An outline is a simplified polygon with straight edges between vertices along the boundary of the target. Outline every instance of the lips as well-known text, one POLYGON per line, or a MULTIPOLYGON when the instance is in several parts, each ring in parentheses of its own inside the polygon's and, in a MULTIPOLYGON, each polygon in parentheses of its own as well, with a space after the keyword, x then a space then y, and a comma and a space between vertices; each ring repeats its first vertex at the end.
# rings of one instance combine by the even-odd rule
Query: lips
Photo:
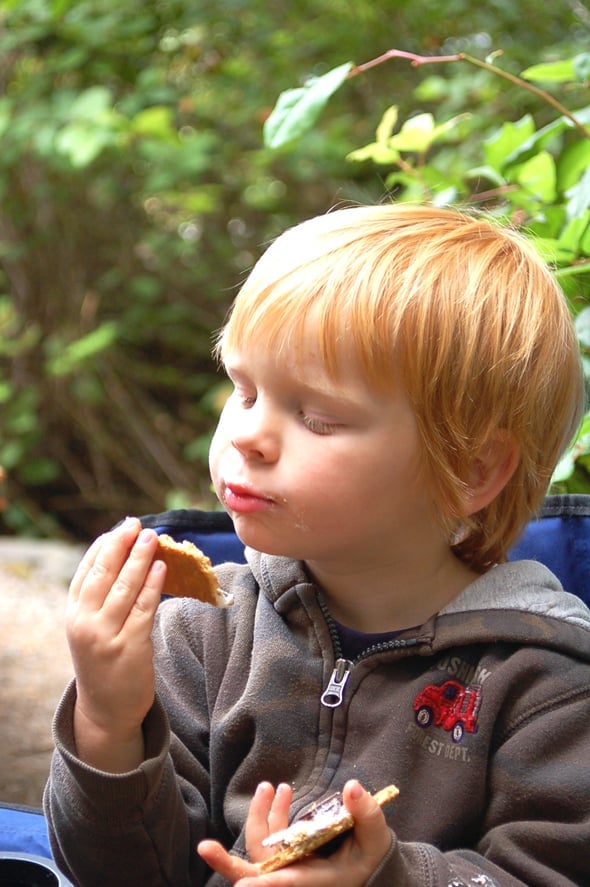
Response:
POLYGON ((227 483, 224 486, 224 494, 223 498, 226 506, 232 512, 243 514, 263 511, 269 509, 275 504, 273 499, 247 486, 241 484, 227 483))

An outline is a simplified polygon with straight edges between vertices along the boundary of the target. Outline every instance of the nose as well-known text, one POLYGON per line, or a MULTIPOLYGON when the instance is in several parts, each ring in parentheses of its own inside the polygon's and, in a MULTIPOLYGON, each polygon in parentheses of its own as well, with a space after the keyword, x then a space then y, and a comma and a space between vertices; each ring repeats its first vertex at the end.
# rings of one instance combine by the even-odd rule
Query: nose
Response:
POLYGON ((280 451, 280 437, 277 418, 259 398, 248 410, 241 410, 233 416, 230 431, 230 444, 246 459, 271 463, 277 461, 280 451))

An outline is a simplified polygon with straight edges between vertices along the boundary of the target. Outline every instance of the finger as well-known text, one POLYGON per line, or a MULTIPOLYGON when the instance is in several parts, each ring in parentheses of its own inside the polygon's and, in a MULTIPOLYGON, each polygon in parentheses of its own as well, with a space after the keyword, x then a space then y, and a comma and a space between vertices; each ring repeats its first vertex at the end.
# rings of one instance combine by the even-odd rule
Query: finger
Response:
POLYGON ((74 603, 78 600, 82 584, 87 575, 94 563, 99 551, 105 540, 105 536, 101 535, 93 541, 91 545, 86 551, 79 563, 75 571, 69 586, 69 601, 74 603))
POLYGON ((161 601, 161 597, 164 586, 166 573, 166 564, 162 561, 157 560, 152 563, 145 580, 144 584, 131 607, 128 618, 128 626, 133 630, 133 623, 138 624, 147 622, 151 625, 156 611, 161 601))
POLYGON ((99 609, 118 575, 141 528, 138 518, 127 518, 120 526, 98 538, 88 551, 79 568, 72 584, 72 596, 76 601, 81 600, 91 609, 99 609))
POLYGON ((246 847, 249 857, 254 859, 259 853, 261 841, 269 835, 269 818, 275 796, 274 787, 268 782, 263 782, 258 785, 251 802, 245 826, 245 835, 246 847))
POLYGON ((293 793, 291 786, 285 783, 281 783, 277 788, 268 818, 268 828, 269 834, 287 827, 289 816, 289 810, 292 800, 293 793))
POLYGON ((75 572, 70 584, 70 598, 75 601, 78 599, 82 584, 88 574, 93 567, 99 554, 103 546, 107 544, 114 534, 124 535, 131 533, 128 542, 129 547, 139 531, 140 527, 140 521, 136 518, 128 517, 117 527, 112 531, 102 534, 94 540, 83 556, 75 572))
POLYGON ((218 873, 224 878, 233 884, 241 878, 247 877, 250 875, 255 876, 257 871, 256 866, 249 863, 239 857, 229 854, 222 845, 215 841, 211 840, 202 840, 197 847, 197 851, 201 857, 210 868, 218 873))
MULTIPOLYGON (((103 603, 102 610, 106 625, 117 633, 133 611, 135 615, 140 615, 146 608, 151 611, 151 603, 155 597, 155 591, 162 588, 165 575, 165 566, 158 560, 158 566, 154 570, 154 557, 156 553, 158 538, 154 530, 144 529, 140 533, 118 573, 111 582, 111 588, 103 603)), ((109 569, 109 580, 111 577, 111 568, 109 569)))
POLYGON ((385 820, 382 809, 372 796, 363 788, 357 780, 351 780, 345 784, 343 792, 343 802, 354 820, 354 839, 362 855, 375 866, 389 850, 392 838, 392 834, 385 820))

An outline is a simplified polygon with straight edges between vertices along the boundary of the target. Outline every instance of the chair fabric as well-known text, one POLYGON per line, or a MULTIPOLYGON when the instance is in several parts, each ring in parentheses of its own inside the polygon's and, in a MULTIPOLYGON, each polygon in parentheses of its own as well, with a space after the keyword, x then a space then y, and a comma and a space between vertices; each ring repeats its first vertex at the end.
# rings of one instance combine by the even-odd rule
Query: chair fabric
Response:
POLYGON ((141 520, 144 527, 155 529, 160 534, 167 533, 178 541, 189 540, 199 547, 211 560, 214 565, 223 562, 245 563, 244 546, 236 535, 231 517, 226 512, 204 511, 193 509, 179 509, 143 516, 141 520))
POLYGON ((47 858, 51 857, 45 817, 40 809, 24 806, 4 804, 0 803, 0 851, 25 853, 47 858))
POLYGON ((547 497, 538 518, 529 522, 522 537, 513 548, 510 554, 509 560, 526 559, 536 560, 546 565, 560 580, 565 590, 579 597, 590 607, 590 495, 570 494, 547 497))

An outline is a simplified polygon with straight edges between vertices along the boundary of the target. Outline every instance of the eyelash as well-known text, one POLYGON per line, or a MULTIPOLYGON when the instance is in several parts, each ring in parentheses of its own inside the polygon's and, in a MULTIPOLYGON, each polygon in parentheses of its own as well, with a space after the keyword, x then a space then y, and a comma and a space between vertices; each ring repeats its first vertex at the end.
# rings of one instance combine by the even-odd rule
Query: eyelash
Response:
POLYGON ((301 418, 304 426, 314 434, 323 435, 328 435, 332 433, 336 430, 337 426, 336 424, 324 422, 313 418, 301 413, 301 418))
MULTIPOLYGON (((333 423, 324 422, 309 416, 300 411, 300 417, 303 424, 308 430, 315 434, 322 435, 328 435, 337 429, 337 425, 333 423)), ((256 401, 256 396, 252 396, 240 395, 240 401, 243 407, 250 407, 254 405, 256 401)))

